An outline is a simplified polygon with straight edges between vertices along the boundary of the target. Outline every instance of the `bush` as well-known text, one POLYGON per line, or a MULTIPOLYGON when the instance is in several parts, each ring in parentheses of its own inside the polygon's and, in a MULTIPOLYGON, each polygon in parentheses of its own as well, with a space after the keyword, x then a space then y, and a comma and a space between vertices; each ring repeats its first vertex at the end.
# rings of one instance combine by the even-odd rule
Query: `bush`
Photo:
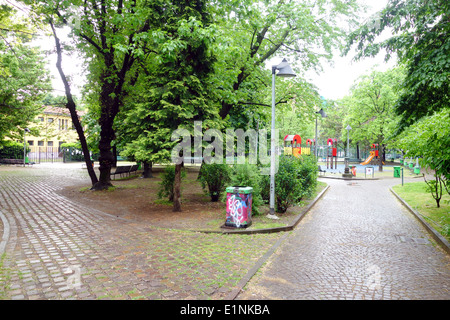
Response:
POLYGON ((225 189, 230 180, 230 169, 228 165, 224 164, 206 164, 206 163, 202 165, 201 170, 199 174, 199 179, 201 183, 204 190, 208 189, 207 193, 208 192, 211 198, 211 201, 215 202, 219 200, 221 194, 225 189))
POLYGON ((261 196, 261 188, 262 178, 259 167, 255 165, 247 164, 239 164, 232 167, 231 178, 231 186, 240 186, 251 187, 253 188, 252 197, 252 214, 255 215, 261 214, 259 207, 263 205, 263 200, 261 196))
MULTIPOLYGON (((165 168, 163 173, 161 173, 161 177, 162 181, 160 183, 160 187, 157 194, 159 199, 160 199, 164 197, 168 197, 169 201, 173 202, 174 197, 174 193, 173 191, 174 187, 175 171, 175 166, 170 166, 165 168)), ((187 175, 186 174, 184 170, 182 170, 181 175, 182 179, 183 178, 187 175)))
MULTIPOLYGON (((315 190, 317 185, 317 165, 314 157, 306 156, 300 159, 289 156, 280 156, 279 161, 279 166, 278 171, 275 176, 275 210, 279 213, 284 213, 289 207, 298 203, 305 197, 311 196, 315 190)), ((270 175, 266 175, 262 177, 261 188, 261 193, 264 200, 269 201, 270 197, 270 175)))
MULTIPOLYGON (((23 159, 24 153, 24 147, 23 143, 16 142, 10 141, 4 141, 0 146, 0 159, 23 159)), ((30 150, 27 146, 27 151, 28 153, 30 150)))
POLYGON ((317 162, 315 157, 309 156, 305 156, 300 159, 298 171, 298 177, 302 183, 303 191, 303 197, 311 197, 314 193, 316 189, 317 185, 317 181, 318 167, 317 162))

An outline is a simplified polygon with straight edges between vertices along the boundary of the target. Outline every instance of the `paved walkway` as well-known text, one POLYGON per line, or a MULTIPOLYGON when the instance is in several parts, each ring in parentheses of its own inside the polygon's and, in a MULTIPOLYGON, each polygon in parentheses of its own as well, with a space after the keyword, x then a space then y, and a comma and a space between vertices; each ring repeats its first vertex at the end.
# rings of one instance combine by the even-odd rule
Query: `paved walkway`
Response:
POLYGON ((63 166, 40 169, 36 166, 31 168, 0 167, 0 215, 3 227, 0 233, 0 299, 16 300, 21 299, 153 299, 224 299, 242 278, 279 238, 281 234, 245 236, 195 233, 157 228, 142 223, 118 218, 69 201, 56 193, 58 189, 85 180, 87 171, 63 166))
POLYGON ((449 299, 449 256, 431 244, 428 234, 389 192, 387 186, 393 180, 367 181, 354 181, 326 180, 332 187, 292 233, 245 235, 204 234, 156 228, 141 222, 121 219, 70 201, 56 193, 61 187, 86 181, 86 171, 66 167, 35 168, 0 167, 0 299, 225 299, 236 290, 236 285, 248 276, 279 240, 286 239, 270 258, 265 267, 253 277, 239 299, 449 299))
POLYGON ((417 221, 389 191, 389 185, 398 184, 397 180, 359 181, 350 181, 325 179, 331 185, 328 191, 278 249, 261 271, 249 283, 237 299, 428 299, 450 299, 450 257, 440 248, 435 245, 427 232, 417 221))

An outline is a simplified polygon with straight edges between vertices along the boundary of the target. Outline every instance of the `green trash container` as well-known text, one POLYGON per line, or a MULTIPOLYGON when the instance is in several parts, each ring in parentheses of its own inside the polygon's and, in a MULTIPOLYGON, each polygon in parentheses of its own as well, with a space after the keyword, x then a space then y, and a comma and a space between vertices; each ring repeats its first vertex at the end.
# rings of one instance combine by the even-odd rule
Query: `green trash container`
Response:
POLYGON ((232 187, 227 187, 226 190, 227 194, 226 209, 226 219, 225 226, 235 228, 245 228, 249 227, 252 223, 251 214, 252 216, 252 195, 253 189, 252 187, 238 186, 234 186, 232 187))
POLYGON ((400 159, 400 165, 403 165, 404 163, 404 159, 400 159))
POLYGON ((412 162, 409 163, 409 167, 411 170, 414 166, 414 163, 412 162))
POLYGON ((400 178, 401 176, 401 167, 399 166, 394 166, 394 177, 396 178, 400 178))
POLYGON ((420 166, 415 166, 414 169, 414 174, 418 174, 416 175, 420 174, 420 166))

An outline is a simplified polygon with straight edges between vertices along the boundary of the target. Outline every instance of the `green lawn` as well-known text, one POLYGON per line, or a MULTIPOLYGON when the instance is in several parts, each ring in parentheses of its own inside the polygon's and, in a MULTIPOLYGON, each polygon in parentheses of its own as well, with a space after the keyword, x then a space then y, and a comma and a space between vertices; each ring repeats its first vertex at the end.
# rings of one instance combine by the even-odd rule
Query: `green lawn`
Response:
POLYGON ((450 196, 444 189, 442 198, 440 202, 440 208, 437 208, 436 202, 431 193, 426 190, 427 184, 424 182, 405 183, 404 186, 398 185, 391 188, 413 208, 420 213, 429 224, 449 241, 450 241, 450 196))

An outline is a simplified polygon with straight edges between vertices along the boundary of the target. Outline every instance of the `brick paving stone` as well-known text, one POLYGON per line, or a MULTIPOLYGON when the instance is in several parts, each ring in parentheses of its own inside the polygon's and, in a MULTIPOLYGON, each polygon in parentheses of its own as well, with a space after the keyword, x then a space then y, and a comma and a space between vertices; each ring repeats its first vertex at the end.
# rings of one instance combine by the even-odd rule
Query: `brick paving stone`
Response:
POLYGON ((138 222, 118 218, 70 201, 56 192, 64 186, 89 182, 86 171, 81 169, 51 168, 40 169, 37 165, 31 168, 10 168, 0 167, 0 214, 8 220, 10 233, 5 248, 4 268, 0 272, 7 273, 8 283, 3 288, 0 280, 0 297, 7 299, 197 299, 223 299, 234 287, 218 289, 210 283, 216 281, 216 275, 221 274, 225 279, 234 278, 234 286, 281 235, 276 234, 270 235, 234 236, 178 231, 158 228, 138 222), (184 273, 196 271, 197 277, 185 277, 184 273), (244 256, 238 248, 248 248, 244 256), (184 261, 190 263, 188 268, 184 261))
POLYGON ((406 299, 450 299, 450 257, 440 248, 433 245, 429 235, 416 219, 399 202, 390 192, 388 187, 396 181, 385 180, 366 181, 323 180, 330 184, 330 188, 323 197, 300 223, 296 229, 282 244, 264 267, 249 283, 237 299, 350 299, 354 300, 377 299, 391 300, 406 299))

